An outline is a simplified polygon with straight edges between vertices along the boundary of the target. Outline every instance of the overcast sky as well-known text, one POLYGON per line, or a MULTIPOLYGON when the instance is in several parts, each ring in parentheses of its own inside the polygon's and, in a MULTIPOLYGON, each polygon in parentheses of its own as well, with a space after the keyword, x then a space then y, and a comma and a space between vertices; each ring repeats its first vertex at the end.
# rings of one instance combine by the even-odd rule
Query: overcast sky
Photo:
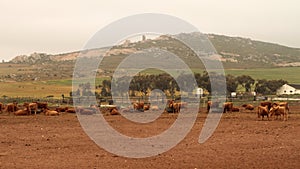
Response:
POLYGON ((26 0, 22 1, 18 0, 0 0, 0 59, 8 60, 17 55, 25 54, 27 55, 36 52, 44 52, 52 54, 68 52, 82 49, 86 42, 99 30, 106 25, 123 17, 135 14, 144 13, 160 13, 172 15, 180 18, 196 26, 202 33, 212 33, 251 38, 252 39, 276 43, 292 47, 300 47, 300 0, 190 0, 151 0, 147 1, 143 0, 74 0, 70 1, 56 0, 26 0))

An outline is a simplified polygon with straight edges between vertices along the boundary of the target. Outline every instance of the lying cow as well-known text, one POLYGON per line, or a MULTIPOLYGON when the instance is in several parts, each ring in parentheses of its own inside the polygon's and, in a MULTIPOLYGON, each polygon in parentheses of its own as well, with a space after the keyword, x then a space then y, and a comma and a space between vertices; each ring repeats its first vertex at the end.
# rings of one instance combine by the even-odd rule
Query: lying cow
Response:
POLYGON ((232 107, 232 112, 239 112, 241 110, 237 107, 232 107))
POLYGON ((156 105, 152 105, 150 108, 151 111, 159 111, 160 110, 158 106, 156 105))
POLYGON ((29 112, 27 108, 19 110, 18 110, 14 112, 14 115, 19 116, 25 115, 29 115, 29 112))
POLYGON ((86 108, 82 107, 78 107, 74 110, 76 110, 76 113, 78 113, 82 115, 89 115, 96 114, 97 110, 96 108, 92 107, 86 108))
POLYGON ((54 110, 44 109, 44 114, 47 116, 55 116, 59 115, 59 112, 58 112, 54 110))
POLYGON ((170 100, 168 104, 167 110, 168 109, 167 111, 171 113, 179 113, 181 108, 181 103, 177 103, 173 100, 170 100))
POLYGON ((76 113, 75 109, 73 108, 69 108, 64 112, 69 113, 76 113))
POLYGON ((145 105, 147 104, 145 104, 144 107, 144 111, 151 109, 150 108, 150 104, 145 105))
POLYGON ((144 111, 144 104, 145 106, 144 102, 136 102, 131 104, 133 104, 133 106, 134 110, 143 111, 144 111))
POLYGON ((57 107, 56 106, 55 111, 60 112, 66 112, 68 109, 68 107, 57 107))
POLYGON ((46 102, 33 102, 38 104, 37 105, 38 109, 47 109, 48 107, 48 103, 46 102))
POLYGON ((119 113, 117 109, 115 108, 114 108, 110 111, 110 115, 119 115, 119 113))
POLYGON ((245 110, 254 110, 256 108, 251 104, 244 104, 241 106, 245 108, 245 110))

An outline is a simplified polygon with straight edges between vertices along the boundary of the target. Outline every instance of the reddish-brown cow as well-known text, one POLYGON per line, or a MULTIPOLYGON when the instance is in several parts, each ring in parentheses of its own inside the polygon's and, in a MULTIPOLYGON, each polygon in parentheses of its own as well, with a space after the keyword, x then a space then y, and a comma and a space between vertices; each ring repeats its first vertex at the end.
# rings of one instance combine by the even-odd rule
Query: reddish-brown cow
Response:
POLYGON ((233 103, 231 102, 225 102, 223 105, 223 113, 230 112, 231 114, 233 107, 233 103))
POLYGON ((269 114, 268 105, 264 106, 258 106, 257 112, 258 116, 259 119, 261 116, 263 121, 264 117, 264 116, 268 116, 267 117, 269 121, 269 114))

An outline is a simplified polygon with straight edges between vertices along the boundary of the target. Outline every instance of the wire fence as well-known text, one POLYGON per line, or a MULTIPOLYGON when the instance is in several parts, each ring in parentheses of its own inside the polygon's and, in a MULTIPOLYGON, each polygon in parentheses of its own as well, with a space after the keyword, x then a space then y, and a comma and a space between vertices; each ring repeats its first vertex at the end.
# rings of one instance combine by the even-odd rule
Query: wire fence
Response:
MULTIPOLYGON (((99 98, 95 100, 95 97, 91 96, 83 96, 81 97, 77 97, 71 98, 73 97, 55 98, 50 97, 48 98, 22 97, 5 97, 0 98, 0 102, 5 104, 9 103, 16 102, 20 104, 27 102, 46 102, 50 105, 57 105, 55 106, 64 105, 68 105, 72 106, 74 102, 79 104, 83 100, 89 103, 96 102, 97 105, 106 104, 112 105, 116 103, 125 104, 127 100, 123 97, 114 97, 113 101, 111 97, 105 97, 99 98)), ((270 101, 274 102, 285 101, 290 103, 290 105, 296 105, 300 103, 300 99, 279 98, 275 96, 271 97, 260 98, 256 98, 252 96, 246 97, 240 97, 232 98, 228 97, 226 100, 234 103, 234 105, 239 106, 243 104, 248 103, 255 105, 259 105, 260 102, 265 101, 270 101)), ((158 96, 158 97, 150 99, 152 104, 166 104, 168 100, 172 100, 191 103, 194 102, 198 102, 199 100, 194 100, 188 97, 170 97, 166 98, 158 96)), ((141 96, 134 97, 130 97, 130 102, 143 102, 146 104, 150 103, 149 97, 141 96)), ((199 107, 207 107, 207 102, 212 99, 208 96, 200 97, 200 103, 199 107)))

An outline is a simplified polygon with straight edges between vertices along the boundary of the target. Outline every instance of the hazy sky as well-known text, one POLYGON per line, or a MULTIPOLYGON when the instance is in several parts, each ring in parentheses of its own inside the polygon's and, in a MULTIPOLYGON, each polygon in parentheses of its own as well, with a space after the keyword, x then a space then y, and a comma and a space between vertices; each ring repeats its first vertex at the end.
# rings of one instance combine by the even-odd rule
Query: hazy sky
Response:
POLYGON ((91 37, 96 32, 106 25, 123 17, 135 14, 144 13, 160 13, 172 15, 185 20, 199 28, 202 33, 212 33, 245 37, 270 42, 277 43, 293 47, 300 47, 300 0, 190 0, 151 0, 147 1, 139 0, 74 0, 70 1, 56 0, 26 0, 22 1, 18 0, 0 0, 0 59, 8 60, 17 55, 25 54, 27 55, 36 52, 44 52, 54 54, 67 52, 76 50, 80 50, 91 37))

